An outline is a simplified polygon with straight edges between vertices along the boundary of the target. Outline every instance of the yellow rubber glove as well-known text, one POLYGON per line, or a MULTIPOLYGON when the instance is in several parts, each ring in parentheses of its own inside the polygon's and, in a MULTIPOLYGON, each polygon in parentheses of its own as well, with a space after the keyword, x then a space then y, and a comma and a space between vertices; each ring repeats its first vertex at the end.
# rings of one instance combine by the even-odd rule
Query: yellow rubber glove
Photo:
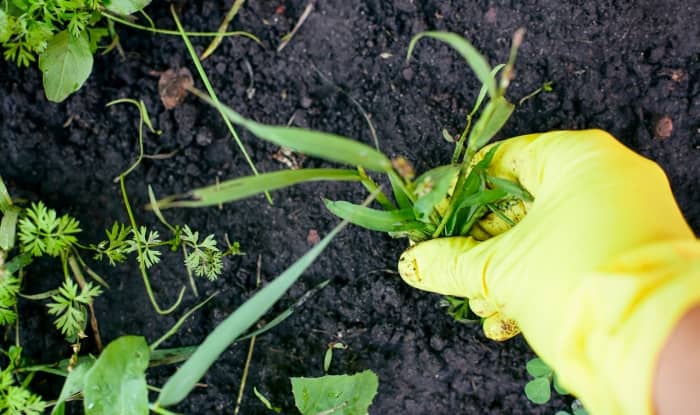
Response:
MULTIPOLYGON (((563 386, 580 398, 593 415, 653 415, 652 384, 657 358, 671 330, 684 313, 700 302, 700 244, 685 221, 672 195, 667 178, 659 166, 629 150, 607 133, 599 130, 583 131, 561 131, 517 137, 501 142, 489 170, 491 175, 517 181, 534 196, 534 202, 525 205, 526 215, 516 226, 483 242, 470 237, 443 238, 421 243, 408 249, 400 258, 399 269, 403 279, 416 288, 448 295, 468 297, 473 310, 485 318, 484 331, 488 337, 503 341, 521 331, 536 353, 555 370, 563 386)), ((494 235, 508 227, 489 217, 480 227, 494 235)))

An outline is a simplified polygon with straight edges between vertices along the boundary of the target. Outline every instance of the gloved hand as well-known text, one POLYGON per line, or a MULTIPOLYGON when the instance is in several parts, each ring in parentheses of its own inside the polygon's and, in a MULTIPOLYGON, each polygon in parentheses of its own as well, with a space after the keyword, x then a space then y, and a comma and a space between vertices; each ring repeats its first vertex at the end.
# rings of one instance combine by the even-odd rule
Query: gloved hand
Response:
MULTIPOLYGON (((489 174, 518 182, 534 196, 534 202, 525 205, 526 215, 516 226, 483 242, 470 237, 443 238, 420 243, 404 252, 398 265, 402 278, 416 288, 448 295, 468 297, 474 312, 485 318, 484 331, 489 338, 504 340, 521 331, 536 353, 555 370, 563 386, 580 398, 593 415, 652 414, 651 390, 656 362, 664 342, 677 321, 693 306, 700 303, 700 245, 677 207, 665 175, 657 164, 634 153, 602 130, 562 131, 518 137, 501 142, 489 169, 489 174)), ((494 235, 505 228, 490 218, 480 226, 494 235)))

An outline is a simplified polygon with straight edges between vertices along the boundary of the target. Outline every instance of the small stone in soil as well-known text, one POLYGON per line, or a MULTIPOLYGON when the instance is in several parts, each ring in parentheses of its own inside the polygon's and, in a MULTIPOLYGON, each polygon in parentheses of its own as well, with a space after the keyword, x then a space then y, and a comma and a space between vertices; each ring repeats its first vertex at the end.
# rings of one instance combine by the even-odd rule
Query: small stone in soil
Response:
POLYGON ((655 121, 654 126, 654 133, 656 137, 663 139, 667 139, 672 135, 673 129, 673 123, 671 117, 665 115, 660 117, 655 121))
POLYGON ((307 236, 307 243, 312 246, 318 244, 320 241, 320 237, 316 229, 310 229, 307 236))

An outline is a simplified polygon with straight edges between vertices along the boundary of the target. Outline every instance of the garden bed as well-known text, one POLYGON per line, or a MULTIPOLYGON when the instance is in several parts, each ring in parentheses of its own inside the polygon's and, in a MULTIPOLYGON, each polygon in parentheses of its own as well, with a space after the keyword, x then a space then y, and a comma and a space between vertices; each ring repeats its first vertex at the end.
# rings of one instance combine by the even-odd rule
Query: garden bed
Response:
MULTIPOLYGON (((696 233, 700 231, 700 87, 699 7, 683 1, 618 6, 608 2, 585 2, 581 5, 545 0, 518 3, 402 0, 320 1, 288 45, 277 53, 280 38, 294 27, 307 1, 265 1, 245 3, 231 27, 251 32, 262 40, 263 46, 243 37, 228 38, 203 64, 221 100, 249 118, 270 124, 288 124, 341 134, 372 144, 369 128, 352 97, 371 116, 383 153, 406 156, 419 172, 449 161, 453 148, 442 139, 442 128, 456 135, 461 129, 481 86, 462 59, 444 44, 423 40, 408 65, 404 58, 411 36, 425 30, 448 30, 465 36, 494 63, 506 61, 513 31, 522 26, 528 31, 518 57, 516 77, 508 93, 514 102, 551 80, 554 89, 519 104, 499 138, 555 129, 603 128, 632 148, 659 163, 667 172, 680 207, 696 233)), ((566 408, 569 398, 557 398, 544 407, 529 403, 522 390, 528 379, 524 364, 534 356, 521 337, 501 344, 487 340, 478 325, 458 324, 439 307, 440 296, 414 291, 399 279, 395 265, 406 241, 349 226, 274 309, 280 311, 326 278, 332 282, 298 309, 292 317, 257 340, 241 414, 268 413, 252 392, 253 385, 287 413, 294 413, 289 376, 321 376, 323 355, 329 343, 341 340, 349 349, 335 352, 331 373, 350 373, 372 368, 380 378, 379 392, 369 413, 444 414, 448 413, 543 414, 566 408)), ((79 219, 85 240, 97 243, 114 220, 127 221, 118 187, 112 180, 136 159, 138 113, 132 106, 104 106, 117 98, 143 99, 161 135, 147 134, 145 152, 170 157, 145 160, 125 181, 140 222, 156 223, 155 216, 145 210, 148 183, 160 197, 251 173, 216 111, 191 96, 173 110, 165 110, 158 97, 158 71, 192 65, 180 36, 151 35, 117 25, 125 59, 115 52, 96 57, 93 73, 83 88, 60 105, 45 100, 39 71, 0 62, 0 148, 4 149, 0 172, 13 195, 44 202, 79 219)), ((167 217, 223 239, 226 232, 247 255, 226 259, 224 275, 215 282, 198 281, 200 293, 222 292, 188 321, 167 346, 194 345, 255 291, 259 257, 262 281, 271 281, 339 221, 324 208, 322 197, 360 202, 365 194, 360 185, 342 184, 304 185, 273 192, 274 206, 261 196, 216 208, 165 211, 167 217)), ((139 334, 153 342, 173 325, 182 312, 163 317, 152 309, 134 261, 115 267, 94 265, 112 287, 94 304, 104 343, 125 334, 139 334)), ((175 410, 191 414, 233 412, 248 347, 241 343, 230 348, 206 375, 198 389, 175 410)), ((70 351, 39 303, 22 301, 21 337, 27 358, 48 363, 69 357, 70 351)), ((229 1, 175 2, 187 30, 214 31, 230 6, 229 1)), ((155 293, 160 304, 171 305, 187 278, 177 257, 170 257, 151 275, 155 293)), ((289 167, 276 148, 238 129, 260 171, 271 171, 289 167)), ((37 292, 57 286, 62 272, 48 261, 32 268, 22 292, 37 292)), ((147 9, 158 27, 174 28, 168 2, 155 1, 147 9)), ((47 375, 34 382, 36 391, 57 393, 61 381, 47 375)), ((148 377, 150 384, 161 385, 175 368, 159 368, 148 377)), ((306 167, 324 166, 319 160, 295 158, 306 167)), ((188 290, 183 304, 188 307, 199 302, 188 290)), ((194 44, 201 50, 209 41, 197 38, 194 44)))

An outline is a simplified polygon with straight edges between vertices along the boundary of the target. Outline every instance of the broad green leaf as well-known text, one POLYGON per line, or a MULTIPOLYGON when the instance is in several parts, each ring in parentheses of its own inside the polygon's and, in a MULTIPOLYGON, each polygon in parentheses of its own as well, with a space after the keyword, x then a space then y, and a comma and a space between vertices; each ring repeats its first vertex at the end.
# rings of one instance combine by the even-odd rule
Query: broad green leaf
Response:
POLYGON ((158 397, 158 403, 164 407, 173 405, 183 400, 219 356, 232 343, 243 333, 264 315, 281 297, 321 253, 336 235, 346 226, 348 222, 343 222, 338 225, 322 240, 272 282, 262 289, 237 309, 211 332, 190 358, 177 371, 164 385, 158 397))
POLYGON ((229 180, 218 184, 190 191, 183 197, 190 197, 186 200, 178 196, 165 197, 157 202, 158 208, 163 209, 175 207, 200 207, 216 205, 240 200, 263 192, 287 187, 301 183, 319 181, 360 181, 360 177, 356 171, 344 169, 300 169, 298 170, 286 170, 229 180))
POLYGON ((93 59, 87 34, 84 30, 77 38, 65 30, 58 33, 51 38, 46 49, 39 57, 39 67, 43 74, 43 83, 47 99, 54 102, 60 102, 64 100, 71 94, 79 89, 87 79, 92 71, 93 59))
POLYGON ((534 199, 530 193, 525 189, 517 183, 506 179, 495 177, 488 175, 487 177, 487 181, 496 188, 501 189, 514 196, 520 199, 531 203, 534 199))
POLYGON ((481 115, 475 124, 469 136, 468 143, 468 147, 471 151, 475 152, 488 143, 505 124, 510 117, 514 109, 514 105, 509 102, 502 96, 498 96, 487 103, 481 115))
POLYGON ((558 411, 554 414, 557 415, 572 415, 568 412, 564 411, 558 411))
MULTIPOLYGON (((277 126, 261 124, 243 117, 228 106, 221 104, 218 109, 233 122, 241 125, 260 138, 280 146, 286 147, 298 152, 328 160, 355 166, 362 166, 370 170, 384 172, 391 170, 391 162, 384 154, 369 146, 357 141, 335 134, 316 131, 295 127, 277 126)), ((216 103, 208 97, 199 95, 200 98, 216 108, 216 103)))
POLYGON ((16 227, 20 210, 14 206, 4 211, 4 214, 0 223, 0 249, 7 251, 14 247, 16 232, 16 227))
POLYGON ((65 381, 62 389, 51 414, 52 415, 63 413, 66 400, 72 396, 80 392, 84 389, 86 375, 93 364, 93 361, 87 361, 77 365, 68 375, 65 381))
POLYGON ((108 344, 98 359, 85 376, 84 401, 85 415, 147 415, 149 411, 148 393, 145 375, 149 362, 149 348, 144 338, 135 336, 122 336, 108 344))
POLYGON ((562 386, 559 382, 558 378, 559 377, 554 374, 552 383, 555 390, 558 394, 563 395, 568 395, 569 393, 567 389, 562 386))
POLYGON ((416 188, 415 192, 418 196, 413 206, 416 219, 428 223, 430 222, 430 216, 436 205, 444 200, 453 184, 456 180, 460 169, 459 166, 447 165, 432 169, 420 176, 416 181, 416 188))
POLYGON ((0 213, 4 213, 13 203, 8 191, 3 180, 0 175, 0 213))
POLYGON ((292 388, 296 406, 303 415, 331 414, 336 415, 363 415, 368 413, 368 409, 378 389, 378 378, 370 369, 353 375, 329 375, 317 378, 311 378, 295 377, 291 378, 292 388))
POLYGON ((141 10, 150 4, 151 0, 110 0, 105 2, 105 6, 108 11, 121 15, 127 16, 141 10))
POLYGON ((412 209, 405 209, 389 211, 378 210, 355 204, 345 201, 336 201, 324 200, 326 207, 335 215, 356 225, 372 230, 384 232, 398 232, 424 228, 425 225, 415 220, 412 209))
POLYGON ((490 97, 494 98, 499 94, 494 76, 491 73, 491 69, 486 59, 464 38, 454 33, 444 32, 431 31, 420 33, 412 38, 409 46, 406 59, 410 59, 416 44, 419 40, 425 37, 429 37, 434 38, 446 43, 462 55, 474 72, 477 77, 487 88, 490 97))
POLYGON ((531 376, 536 377, 550 376, 553 372, 552 369, 542 360, 538 358, 534 358, 527 362, 526 367, 527 371, 531 376))
POLYGON ((525 387, 525 392, 528 399, 534 403, 538 404, 542 404, 546 403, 550 400, 551 396, 551 391, 550 382, 547 377, 539 377, 527 383, 525 387))

